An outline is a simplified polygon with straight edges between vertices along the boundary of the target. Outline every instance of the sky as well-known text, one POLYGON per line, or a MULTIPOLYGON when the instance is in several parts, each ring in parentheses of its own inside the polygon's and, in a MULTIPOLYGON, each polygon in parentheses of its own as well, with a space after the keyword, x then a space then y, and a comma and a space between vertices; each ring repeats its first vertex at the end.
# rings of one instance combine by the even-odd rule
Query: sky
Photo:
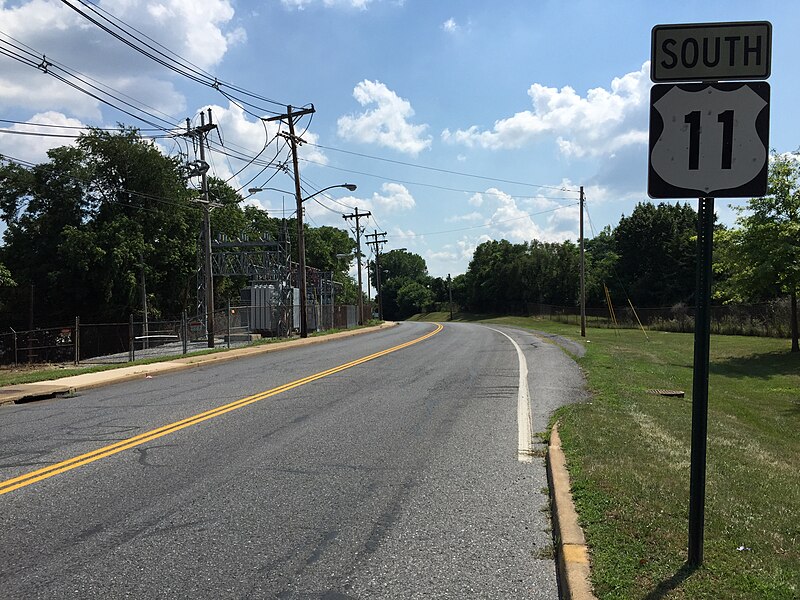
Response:
MULTIPOLYGON (((119 123, 141 128, 167 154, 196 160, 196 149, 178 134, 188 118, 197 127, 200 113, 209 109, 218 129, 210 134, 210 173, 227 181, 251 203, 278 217, 294 210, 293 182, 282 125, 262 119, 313 105, 315 112, 296 121, 301 144, 299 168, 306 195, 344 182, 358 185, 355 193, 336 187, 306 202, 305 218, 311 226, 353 227, 341 214, 369 211, 372 217, 360 220, 367 233, 386 232, 383 252, 402 247, 423 257, 432 276, 464 274, 477 244, 490 240, 559 242, 578 239, 579 189, 585 187, 587 238, 631 213, 638 202, 647 202, 647 165, 651 29, 658 24, 770 20, 773 30, 769 146, 780 153, 800 148, 800 121, 797 116, 800 2, 780 0, 668 1, 624 0, 259 0, 52 0, 0 1, 0 154, 27 162, 44 162, 47 149, 66 144, 83 126, 112 127, 119 123), (105 16, 156 50, 148 59, 76 11, 76 7, 103 25, 105 16), (177 57, 192 69, 192 78, 165 67, 177 57), (111 93, 113 107, 97 100, 111 93)), ((716 202, 720 221, 733 225, 739 199, 716 202)))

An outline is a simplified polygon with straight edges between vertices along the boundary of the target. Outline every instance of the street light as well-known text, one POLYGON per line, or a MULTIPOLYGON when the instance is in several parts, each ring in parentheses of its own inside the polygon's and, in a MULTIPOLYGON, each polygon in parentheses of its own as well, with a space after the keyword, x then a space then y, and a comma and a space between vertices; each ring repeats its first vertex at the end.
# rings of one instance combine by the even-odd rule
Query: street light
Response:
MULTIPOLYGON (((328 190, 336 188, 344 188, 352 192, 357 190, 356 184, 345 183, 326 187, 304 198, 299 195, 299 192, 295 194, 297 201, 297 225, 298 247, 298 256, 300 307, 300 337, 305 339, 308 335, 307 326, 307 297, 305 247, 303 221, 303 215, 302 204, 314 197, 328 190)), ((251 195, 260 191, 271 190, 289 194, 293 193, 291 192, 274 188, 261 188, 256 187, 247 189, 251 195)))

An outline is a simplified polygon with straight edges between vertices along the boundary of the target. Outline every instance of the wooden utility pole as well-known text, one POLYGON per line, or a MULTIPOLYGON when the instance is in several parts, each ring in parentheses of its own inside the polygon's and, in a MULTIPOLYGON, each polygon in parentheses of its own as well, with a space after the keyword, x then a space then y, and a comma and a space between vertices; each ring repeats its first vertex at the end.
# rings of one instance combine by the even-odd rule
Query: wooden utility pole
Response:
POLYGON ((452 289, 452 281, 451 276, 449 273, 447 276, 448 289, 449 305, 450 320, 453 320, 453 312, 452 289))
POLYGON ((386 232, 378 232, 376 229, 373 234, 367 234, 366 237, 373 237, 372 241, 367 242, 368 245, 372 245, 375 253, 375 262, 376 288, 376 293, 378 301, 378 311, 379 319, 383 320, 382 300, 381 289, 381 278, 380 255, 380 244, 386 243, 387 239, 378 239, 378 236, 387 236, 386 232))
POLYGON ((356 207, 353 214, 343 215, 344 220, 355 219, 355 226, 357 246, 357 258, 358 280, 359 293, 358 300, 358 324, 363 326, 363 295, 362 274, 361 251, 361 228, 359 222, 360 218, 371 216, 371 212, 363 212, 359 213, 358 207, 356 207))
POLYGON ((294 176, 296 207, 298 248, 298 285, 300 297, 300 338, 306 338, 308 334, 307 323, 307 284, 303 216, 303 211, 297 151, 298 146, 302 144, 303 140, 295 135, 295 120, 315 112, 313 105, 309 108, 296 111, 289 105, 285 114, 263 119, 267 122, 286 120, 289 128, 289 134, 284 136, 289 140, 292 153, 293 171, 294 176))
POLYGON ((202 198, 200 202, 203 207, 203 229, 202 233, 203 249, 204 298, 208 347, 214 348, 214 295, 211 250, 211 236, 210 213, 211 203, 209 196, 207 175, 208 165, 205 160, 205 153, 207 134, 218 127, 212 121, 211 109, 208 109, 208 123, 205 122, 205 113, 200 112, 201 124, 198 128, 191 129, 189 119, 187 119, 187 137, 198 138, 199 152, 199 173, 201 177, 201 184, 202 198))
POLYGON ((584 187, 580 185, 580 209, 579 226, 580 248, 580 309, 581 331, 581 336, 586 338, 586 313, 585 290, 585 264, 584 241, 584 187))

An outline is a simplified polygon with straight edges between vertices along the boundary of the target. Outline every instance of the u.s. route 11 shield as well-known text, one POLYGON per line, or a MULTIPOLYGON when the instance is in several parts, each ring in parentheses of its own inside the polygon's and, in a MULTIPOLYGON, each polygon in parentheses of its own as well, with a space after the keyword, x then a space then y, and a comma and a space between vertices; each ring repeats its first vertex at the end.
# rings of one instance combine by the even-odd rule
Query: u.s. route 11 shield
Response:
POLYGON ((766 194, 769 148, 769 84, 765 82, 715 83, 656 85, 651 89, 648 195, 653 198, 742 197, 756 197, 766 194))

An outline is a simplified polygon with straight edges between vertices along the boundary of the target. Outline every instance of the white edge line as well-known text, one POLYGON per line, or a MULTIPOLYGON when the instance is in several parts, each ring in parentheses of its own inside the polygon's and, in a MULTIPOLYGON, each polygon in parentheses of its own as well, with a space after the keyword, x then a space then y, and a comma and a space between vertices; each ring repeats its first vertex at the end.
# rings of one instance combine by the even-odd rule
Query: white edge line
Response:
POLYGON ((502 331, 489 327, 487 328, 504 336, 512 343, 516 350, 518 358, 519 366, 518 403, 517 407, 518 441, 517 457, 520 462, 532 462, 531 441, 532 432, 530 401, 530 396, 527 378, 528 373, 527 362, 521 348, 514 339, 502 331))

